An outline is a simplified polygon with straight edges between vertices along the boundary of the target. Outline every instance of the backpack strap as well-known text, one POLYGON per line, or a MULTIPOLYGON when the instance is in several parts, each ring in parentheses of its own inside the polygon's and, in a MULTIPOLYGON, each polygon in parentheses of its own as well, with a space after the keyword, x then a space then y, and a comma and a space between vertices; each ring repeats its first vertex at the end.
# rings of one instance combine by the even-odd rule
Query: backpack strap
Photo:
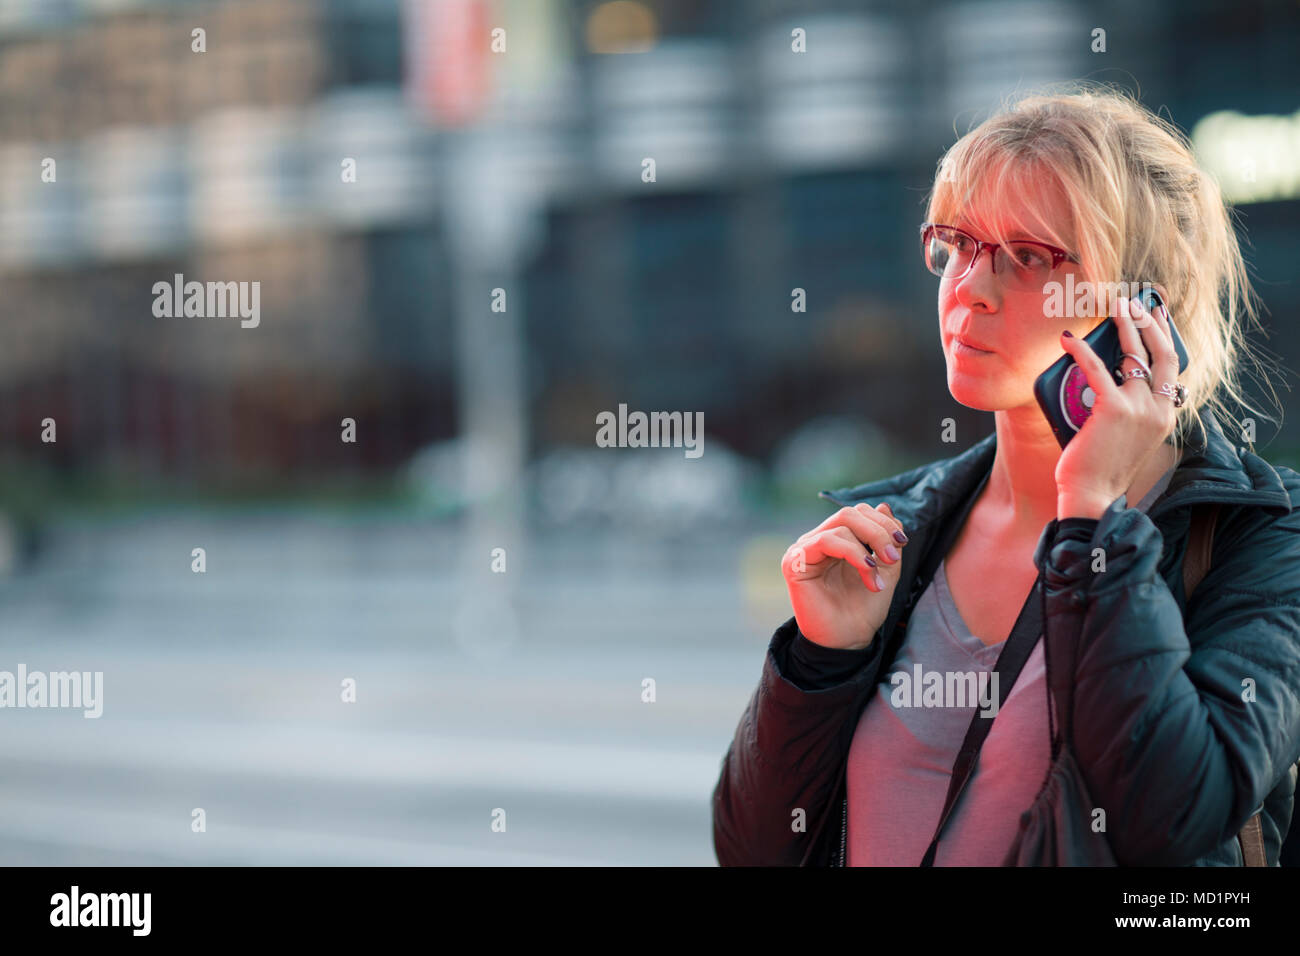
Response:
MULTIPOLYGON (((1214 503, 1205 508, 1193 508, 1187 549, 1184 559, 1183 567, 1185 602, 1189 605, 1192 593, 1210 568, 1214 532, 1220 504, 1214 503)), ((1262 830, 1261 813, 1256 812, 1237 835, 1245 866, 1268 866, 1262 830)))
POLYGON ((1192 593, 1208 571, 1211 563, 1212 544, 1220 504, 1214 502, 1206 507, 1193 508, 1187 548, 1183 563, 1183 573, 1185 600, 1189 604, 1192 593))
POLYGON ((1244 866, 1268 866, 1264 840, 1262 832, 1261 812, 1256 812, 1238 834, 1238 840, 1242 849, 1244 866))

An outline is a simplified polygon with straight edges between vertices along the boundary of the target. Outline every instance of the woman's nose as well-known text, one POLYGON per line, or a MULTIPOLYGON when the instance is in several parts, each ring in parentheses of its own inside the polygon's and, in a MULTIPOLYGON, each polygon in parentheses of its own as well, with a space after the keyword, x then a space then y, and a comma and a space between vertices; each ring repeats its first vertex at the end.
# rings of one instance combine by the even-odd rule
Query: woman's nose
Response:
POLYGON ((1000 290, 999 279, 993 270, 996 248, 982 248, 968 271, 957 283, 955 290, 958 299, 966 308, 972 308, 978 303, 987 308, 995 308, 998 302, 1000 290))

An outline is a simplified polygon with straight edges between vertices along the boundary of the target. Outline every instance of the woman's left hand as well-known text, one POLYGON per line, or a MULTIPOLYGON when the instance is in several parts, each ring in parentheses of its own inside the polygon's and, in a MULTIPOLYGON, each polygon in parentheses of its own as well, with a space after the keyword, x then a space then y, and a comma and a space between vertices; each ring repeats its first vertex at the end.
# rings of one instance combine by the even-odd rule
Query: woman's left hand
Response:
MULTIPOLYGON (((1079 365, 1095 395, 1090 417, 1062 451, 1055 473, 1058 490, 1058 519, 1073 517, 1099 518, 1108 506, 1131 487, 1149 455, 1173 433, 1177 419, 1172 397, 1155 393, 1162 383, 1177 384, 1179 368, 1166 313, 1159 308, 1155 317, 1136 300, 1118 300, 1114 312, 1123 352, 1150 356, 1151 381, 1130 377, 1120 386, 1095 352, 1080 338, 1062 335, 1061 344, 1079 365)), ((1124 359, 1124 371, 1138 367, 1132 359, 1124 359)))

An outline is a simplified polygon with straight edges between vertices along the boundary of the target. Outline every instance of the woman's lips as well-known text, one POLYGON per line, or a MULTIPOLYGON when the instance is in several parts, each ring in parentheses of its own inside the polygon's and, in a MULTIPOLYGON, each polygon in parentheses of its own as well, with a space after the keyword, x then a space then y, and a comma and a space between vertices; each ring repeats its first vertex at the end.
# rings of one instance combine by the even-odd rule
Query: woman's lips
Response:
POLYGON ((954 351, 959 354, 964 354, 976 356, 994 354, 990 351, 976 348, 965 344, 959 339, 954 339, 954 351))

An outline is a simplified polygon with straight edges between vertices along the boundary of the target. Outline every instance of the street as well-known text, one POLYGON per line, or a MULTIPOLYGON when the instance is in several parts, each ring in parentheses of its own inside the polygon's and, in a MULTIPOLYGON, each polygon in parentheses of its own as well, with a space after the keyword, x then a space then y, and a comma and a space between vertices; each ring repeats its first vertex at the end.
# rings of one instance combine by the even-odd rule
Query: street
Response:
POLYGON ((709 803, 722 755, 758 678, 767 641, 781 616, 760 627, 748 622, 734 536, 671 544, 615 532, 578 538, 552 534, 509 565, 518 587, 519 632, 513 643, 480 655, 456 639, 455 529, 416 522, 306 518, 276 514, 228 517, 202 513, 61 526, 36 567, 0 588, 0 669, 103 671, 103 716, 89 720, 73 709, 0 709, 0 863, 46 865, 713 865, 709 803), (207 572, 191 572, 191 548, 206 548, 207 572), (642 702, 644 679, 654 680, 654 702, 642 702), (203 809, 204 832, 191 829, 194 809, 203 809), (343 702, 346 679, 354 680, 355 702, 343 702))

